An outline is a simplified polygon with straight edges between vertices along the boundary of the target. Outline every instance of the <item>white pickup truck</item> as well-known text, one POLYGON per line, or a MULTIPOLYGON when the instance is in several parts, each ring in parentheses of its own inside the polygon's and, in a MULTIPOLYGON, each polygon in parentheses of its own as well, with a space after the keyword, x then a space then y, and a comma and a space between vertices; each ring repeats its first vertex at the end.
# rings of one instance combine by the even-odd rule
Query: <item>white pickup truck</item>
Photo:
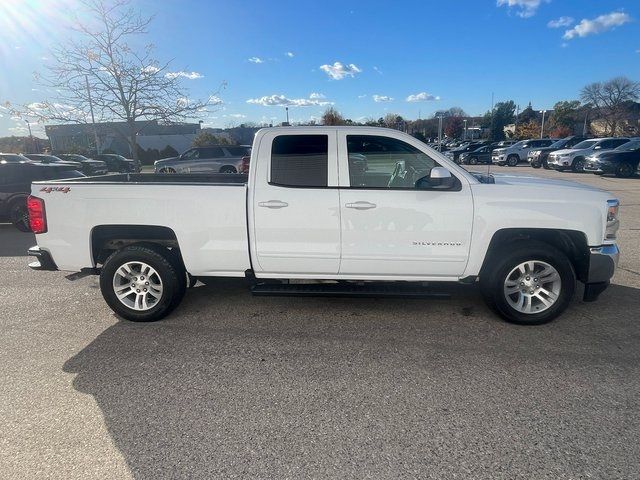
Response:
POLYGON ((153 321, 167 316, 180 302, 187 286, 196 279, 207 277, 247 277, 258 295, 429 295, 424 282, 477 282, 489 305, 509 322, 538 324, 550 321, 567 308, 578 280, 585 284, 584 301, 595 300, 610 282, 617 260, 618 201, 609 193, 576 183, 521 176, 472 174, 413 137, 395 130, 358 127, 284 127, 259 130, 255 136, 248 175, 221 174, 191 175, 127 174, 33 183, 28 205, 31 225, 39 244, 28 252, 37 258, 30 266, 35 269, 77 272, 69 277, 99 273, 102 293, 109 306, 120 316, 135 321, 153 321))

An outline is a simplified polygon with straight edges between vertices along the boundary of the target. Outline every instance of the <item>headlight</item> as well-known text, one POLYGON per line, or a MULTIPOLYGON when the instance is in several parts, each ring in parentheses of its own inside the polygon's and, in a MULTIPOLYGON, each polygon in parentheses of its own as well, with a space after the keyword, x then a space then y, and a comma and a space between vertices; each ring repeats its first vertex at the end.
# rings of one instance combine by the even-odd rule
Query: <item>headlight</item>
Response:
POLYGON ((619 228, 618 212, 619 212, 619 200, 608 200, 607 203, 608 207, 607 214, 607 222, 604 241, 611 240, 615 240, 617 237, 617 232, 619 228))

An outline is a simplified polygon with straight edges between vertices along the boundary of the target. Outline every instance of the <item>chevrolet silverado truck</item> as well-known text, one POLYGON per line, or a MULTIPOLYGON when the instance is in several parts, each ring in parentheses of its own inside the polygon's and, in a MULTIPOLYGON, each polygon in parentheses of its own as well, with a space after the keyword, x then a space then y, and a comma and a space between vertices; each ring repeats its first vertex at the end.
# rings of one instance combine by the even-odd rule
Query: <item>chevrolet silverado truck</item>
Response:
POLYGON ((39 243, 28 252, 37 259, 29 265, 36 270, 72 271, 71 278, 92 274, 99 275, 102 294, 110 308, 123 318, 135 321, 158 321, 177 307, 193 280, 209 277, 246 277, 256 295, 396 296, 419 297, 434 294, 431 283, 448 282, 476 283, 491 308, 508 321, 523 324, 540 324, 552 320, 568 307, 578 281, 585 284, 583 300, 592 302, 608 286, 617 262, 618 201, 610 193, 577 183, 523 176, 472 174, 415 138, 396 130, 362 127, 283 127, 262 129, 255 134, 248 174, 127 174, 33 183, 28 203, 30 223, 39 243))

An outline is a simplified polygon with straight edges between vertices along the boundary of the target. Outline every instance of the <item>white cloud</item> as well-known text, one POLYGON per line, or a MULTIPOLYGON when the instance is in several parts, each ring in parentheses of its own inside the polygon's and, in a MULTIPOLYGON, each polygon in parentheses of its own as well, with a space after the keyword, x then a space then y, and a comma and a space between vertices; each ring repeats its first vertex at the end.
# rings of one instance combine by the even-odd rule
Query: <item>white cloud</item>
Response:
POLYGON ((416 102, 431 101, 435 101, 440 100, 440 97, 429 94, 425 92, 419 92, 421 93, 409 95, 406 99, 407 102, 416 102))
POLYGON ((321 65, 319 68, 323 71, 332 79, 336 80, 340 80, 348 76, 353 77, 357 74, 362 72, 362 70, 354 64, 348 64, 346 65, 336 60, 333 65, 327 65, 329 64, 321 65))
POLYGON ((286 56, 290 58, 293 58, 295 56, 294 53, 293 53, 289 51, 285 53, 285 57, 286 56))
POLYGON ((160 70, 159 68, 153 65, 149 65, 141 69, 141 72, 145 74, 152 75, 156 73, 160 70))
POLYGON ((223 115, 223 117, 240 118, 246 118, 246 115, 242 114, 229 114, 227 115, 223 115))
POLYGON ((361 94, 363 95, 358 95, 358 98, 361 99, 367 97, 367 95, 365 94, 361 94))
POLYGON ((374 102, 381 103, 393 101, 393 98, 388 96, 374 94, 372 97, 374 101, 374 102))
POLYGON ((570 40, 576 37, 584 37, 590 35, 598 34, 630 22, 632 19, 629 15, 623 12, 611 12, 611 13, 599 16, 594 19, 583 19, 573 28, 564 32, 563 39, 570 40))
POLYGON ((165 77, 170 79, 179 78, 177 77, 185 78, 191 80, 204 78, 204 75, 201 74, 197 72, 191 71, 193 72, 180 71, 176 71, 178 72, 166 72, 165 77))
POLYGON ((264 59, 263 61, 261 58, 253 56, 255 57, 249 57, 248 61, 252 63, 259 64, 264 63, 264 59))
POLYGON ((382 71, 376 66, 373 66, 373 70, 380 74, 381 75, 383 75, 382 71))
POLYGON ((315 92, 309 95, 309 99, 323 99, 327 97, 324 94, 315 92))
POLYGON ((207 103, 210 105, 220 105, 224 103, 222 99, 215 95, 211 95, 209 98, 207 103))
POLYGON ((505 6, 505 5, 509 8, 517 8, 517 15, 523 18, 527 18, 533 16, 542 3, 545 2, 547 3, 551 0, 497 0, 497 6, 505 6))
POLYGON ((297 107, 316 106, 321 106, 330 104, 330 102, 321 100, 316 98, 310 98, 290 99, 282 95, 273 94, 273 95, 260 97, 261 98, 248 99, 246 103, 267 106, 293 106, 297 107))
POLYGON ((549 21, 547 25, 550 28, 558 28, 571 26, 575 21, 573 17, 566 16, 562 16, 558 18, 559 19, 549 21))

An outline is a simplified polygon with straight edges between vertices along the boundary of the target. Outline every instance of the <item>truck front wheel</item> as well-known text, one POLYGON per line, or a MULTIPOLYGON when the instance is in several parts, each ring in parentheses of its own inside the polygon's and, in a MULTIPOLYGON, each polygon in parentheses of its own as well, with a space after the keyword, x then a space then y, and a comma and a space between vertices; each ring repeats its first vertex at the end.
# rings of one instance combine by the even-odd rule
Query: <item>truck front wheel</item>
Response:
POLYGON ((144 245, 131 245, 115 252, 105 261, 100 274, 100 285, 102 294, 109 307, 118 315, 128 320, 139 322, 150 322, 160 320, 169 314, 182 301, 186 288, 186 276, 182 268, 168 250, 160 248, 154 248, 144 245))
POLYGON ((480 280, 482 293, 487 303, 509 322, 526 325, 537 325, 549 322, 562 313, 567 307, 574 293, 576 281, 575 274, 571 263, 565 254, 551 246, 540 242, 531 241, 515 244, 506 255, 496 255, 489 259, 490 264, 486 266, 480 280))

